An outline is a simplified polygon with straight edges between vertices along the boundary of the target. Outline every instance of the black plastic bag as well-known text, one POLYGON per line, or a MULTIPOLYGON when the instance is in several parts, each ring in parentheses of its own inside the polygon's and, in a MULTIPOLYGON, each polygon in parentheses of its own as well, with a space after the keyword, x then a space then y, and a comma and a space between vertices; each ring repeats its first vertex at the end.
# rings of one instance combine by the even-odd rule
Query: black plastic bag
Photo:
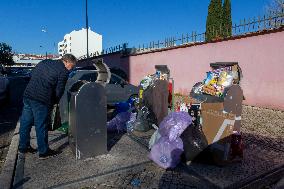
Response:
POLYGON ((192 125, 188 127, 187 128, 182 134, 181 137, 182 140, 184 145, 184 157, 186 161, 191 161, 203 151, 208 145, 208 143, 204 134, 202 130, 202 126, 199 124, 197 125, 192 125))

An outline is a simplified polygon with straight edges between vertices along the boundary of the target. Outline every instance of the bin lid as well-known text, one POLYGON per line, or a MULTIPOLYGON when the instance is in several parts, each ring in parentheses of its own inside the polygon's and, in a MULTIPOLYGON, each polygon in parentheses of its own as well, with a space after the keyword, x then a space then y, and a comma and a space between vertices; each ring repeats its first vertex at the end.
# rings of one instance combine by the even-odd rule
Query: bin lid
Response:
POLYGON ((217 69, 221 67, 225 67, 230 66, 238 65, 238 62, 216 62, 214 63, 210 63, 210 67, 214 68, 212 69, 217 69))
POLYGON ((103 59, 89 59, 85 61, 84 60, 84 64, 88 66, 78 67, 77 68, 75 74, 79 74, 80 76, 80 77, 75 75, 73 79, 77 80, 82 77, 81 76, 83 74, 87 74, 92 72, 96 72, 97 73, 95 82, 100 83, 104 85, 107 83, 109 83, 111 77, 111 73, 109 68, 103 61, 103 59))
POLYGON ((168 65, 155 65, 155 67, 156 71, 160 71, 162 74, 166 74, 170 75, 170 71, 168 67, 166 66, 168 65))
POLYGON ((70 87, 69 92, 74 93, 74 92, 78 92, 81 87, 86 83, 89 83, 86 81, 80 80, 76 82, 70 87))
POLYGON ((93 64, 96 68, 98 72, 97 83, 101 83, 104 84, 109 83, 111 77, 111 73, 109 68, 103 61, 103 59, 94 59, 96 60, 92 60, 93 64))

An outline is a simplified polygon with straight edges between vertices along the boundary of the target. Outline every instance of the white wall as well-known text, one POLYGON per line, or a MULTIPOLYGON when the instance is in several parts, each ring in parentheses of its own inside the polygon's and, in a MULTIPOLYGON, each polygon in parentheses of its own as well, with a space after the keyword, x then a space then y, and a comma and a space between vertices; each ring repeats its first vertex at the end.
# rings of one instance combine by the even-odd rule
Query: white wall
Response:
MULTIPOLYGON (((78 58, 87 54, 87 50, 86 33, 86 29, 84 29, 77 31, 73 31, 69 34, 65 34, 63 41, 59 42, 58 45, 58 51, 60 55, 66 54, 69 53, 73 54, 74 56, 78 58), (59 50, 61 48, 63 51, 63 53, 60 53, 59 50), (61 47, 60 48, 61 43, 65 45, 61 47)), ((100 53, 102 50, 102 36, 94 32, 89 29, 89 49, 89 54, 94 53, 97 51, 100 53)))

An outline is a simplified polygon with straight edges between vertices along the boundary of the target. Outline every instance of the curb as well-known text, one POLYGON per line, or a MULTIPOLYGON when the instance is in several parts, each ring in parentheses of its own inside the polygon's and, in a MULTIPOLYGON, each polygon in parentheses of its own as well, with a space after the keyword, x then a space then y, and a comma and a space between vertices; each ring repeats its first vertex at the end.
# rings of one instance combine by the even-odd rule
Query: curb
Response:
POLYGON ((6 158, 0 177, 0 185, 2 189, 9 189, 12 187, 14 174, 15 173, 17 158, 18 153, 19 135, 19 128, 20 124, 18 120, 10 145, 6 158))

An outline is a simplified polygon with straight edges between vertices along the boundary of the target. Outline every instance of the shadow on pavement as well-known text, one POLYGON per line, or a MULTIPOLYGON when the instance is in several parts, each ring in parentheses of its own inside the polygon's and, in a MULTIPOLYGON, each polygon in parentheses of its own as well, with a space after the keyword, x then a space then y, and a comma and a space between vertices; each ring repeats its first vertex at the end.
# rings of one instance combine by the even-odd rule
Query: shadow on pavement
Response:
POLYGON ((187 173, 196 177, 203 181, 204 185, 204 188, 239 188, 243 187, 248 188, 265 188, 277 182, 283 176, 284 170, 284 152, 282 144, 283 144, 283 139, 278 139, 247 133, 243 133, 244 151, 243 160, 221 165, 215 165, 213 160, 214 158, 208 151, 204 151, 200 154, 191 162, 187 165, 184 163, 180 163, 179 166, 174 169, 167 169, 159 181, 159 188, 170 188, 171 184, 175 183, 184 187, 195 188, 199 188, 199 186, 192 184, 190 185, 182 175, 180 169, 184 169, 187 173))

